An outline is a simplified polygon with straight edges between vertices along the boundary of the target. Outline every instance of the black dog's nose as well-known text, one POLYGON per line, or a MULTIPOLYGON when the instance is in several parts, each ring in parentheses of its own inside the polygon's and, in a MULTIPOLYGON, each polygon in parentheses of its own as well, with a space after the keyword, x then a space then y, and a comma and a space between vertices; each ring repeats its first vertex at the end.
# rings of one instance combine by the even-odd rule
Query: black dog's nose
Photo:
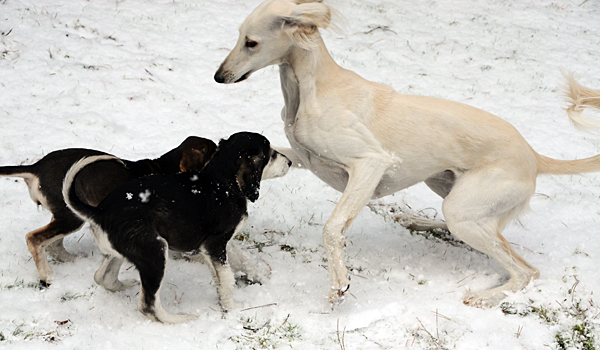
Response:
POLYGON ((291 167, 292 166, 292 162, 290 159, 288 162, 288 166, 291 167))

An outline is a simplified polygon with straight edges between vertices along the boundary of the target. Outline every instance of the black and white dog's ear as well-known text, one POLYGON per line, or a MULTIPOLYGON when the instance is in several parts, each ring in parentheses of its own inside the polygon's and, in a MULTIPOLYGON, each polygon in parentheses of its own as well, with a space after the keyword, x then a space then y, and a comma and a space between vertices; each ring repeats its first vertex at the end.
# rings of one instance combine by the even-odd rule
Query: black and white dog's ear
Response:
POLYGON ((245 197, 252 202, 254 202, 258 199, 259 195, 260 183, 264 166, 264 160, 262 157, 254 155, 255 156, 243 157, 240 159, 241 163, 238 171, 237 180, 240 187, 245 197))
POLYGON ((200 171, 210 160, 216 151, 216 146, 208 144, 195 148, 189 149, 184 151, 180 161, 179 167, 181 172, 200 171))

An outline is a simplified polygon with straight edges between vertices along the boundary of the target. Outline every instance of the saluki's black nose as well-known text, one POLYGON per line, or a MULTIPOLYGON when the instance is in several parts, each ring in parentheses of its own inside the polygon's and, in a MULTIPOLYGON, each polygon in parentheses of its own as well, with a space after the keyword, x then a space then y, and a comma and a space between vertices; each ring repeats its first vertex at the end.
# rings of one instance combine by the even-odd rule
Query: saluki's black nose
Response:
POLYGON ((288 160, 288 166, 291 167, 292 165, 292 161, 290 160, 288 160))
POLYGON ((223 76, 220 72, 221 71, 217 71, 214 76, 214 80, 218 83, 224 83, 225 81, 224 77, 223 76))

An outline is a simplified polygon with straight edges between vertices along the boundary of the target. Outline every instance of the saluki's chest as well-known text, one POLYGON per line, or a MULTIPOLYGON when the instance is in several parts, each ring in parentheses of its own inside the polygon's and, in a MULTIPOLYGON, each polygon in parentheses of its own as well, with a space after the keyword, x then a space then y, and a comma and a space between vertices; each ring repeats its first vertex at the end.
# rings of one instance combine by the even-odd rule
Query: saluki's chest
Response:
POLYGON ((332 142, 332 138, 336 137, 337 133, 334 127, 328 126, 322 119, 303 115, 300 115, 291 122, 285 124, 285 132, 290 144, 298 154, 302 158, 303 162, 326 167, 344 167, 344 161, 339 157, 340 151, 336 143, 332 142))
POLYGON ((325 122, 316 118, 306 118, 300 115, 292 122, 285 122, 285 133, 291 146, 305 167, 310 170, 323 181, 342 193, 347 185, 349 177, 348 171, 361 160, 378 157, 382 163, 390 164, 390 168, 384 173, 373 195, 374 198, 384 196, 423 180, 418 175, 407 173, 407 168, 400 165, 402 160, 383 149, 377 140, 365 125, 356 120, 349 120, 341 118, 331 118, 325 122))
POLYGON ((304 166, 310 170, 322 180, 338 191, 343 191, 346 186, 348 178, 347 166, 339 155, 339 150, 334 146, 332 147, 331 139, 334 135, 322 132, 322 129, 318 125, 312 124, 303 119, 297 119, 296 121, 286 124, 284 129, 290 145, 301 160, 304 166))

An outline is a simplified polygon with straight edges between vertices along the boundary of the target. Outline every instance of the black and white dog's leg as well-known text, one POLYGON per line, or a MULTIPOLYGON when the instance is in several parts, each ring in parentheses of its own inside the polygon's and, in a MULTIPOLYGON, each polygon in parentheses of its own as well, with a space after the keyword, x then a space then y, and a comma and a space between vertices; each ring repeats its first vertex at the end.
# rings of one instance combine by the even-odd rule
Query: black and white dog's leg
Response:
POLYGON ((235 281, 233 273, 228 263, 223 263, 221 258, 214 259, 213 257, 212 262, 217 279, 216 278, 217 289, 220 299, 220 303, 224 311, 229 311, 235 309, 239 307, 238 303, 235 302, 233 298, 233 289, 235 281))
POLYGON ((130 280, 120 281, 118 278, 120 268, 124 260, 122 256, 117 256, 105 255, 101 266, 94 275, 94 281, 109 291, 123 291, 139 283, 134 280, 130 280))
MULTIPOLYGON (((227 260, 234 274, 238 274, 239 273, 245 275, 248 280, 253 283, 261 283, 269 276, 270 272, 268 268, 259 268, 238 245, 235 241, 231 240, 227 244, 227 260)), ((207 255, 199 253, 194 255, 186 256, 189 261, 207 264, 211 264, 207 260, 207 255)), ((214 272, 214 268, 211 266, 211 272, 214 272)))
POLYGON ((227 235, 216 238, 204 244, 201 250, 207 264, 210 268, 215 282, 220 299, 221 306, 225 312, 239 307, 233 298, 233 290, 235 279, 232 271, 227 259, 227 246, 230 239, 236 235, 243 227, 248 217, 244 216, 233 232, 227 235))
POLYGON ((223 258, 218 256, 214 257, 209 253, 203 252, 204 260, 209 267, 215 283, 220 300, 221 308, 226 312, 238 308, 239 305, 233 300, 233 290, 235 279, 230 266, 223 258))
POLYGON ((120 268, 123 262, 123 258, 112 246, 108 240, 106 234, 97 226, 92 224, 90 227, 92 234, 97 245, 104 255, 104 259, 100 267, 95 274, 94 277, 95 282, 109 291, 122 291, 138 283, 137 281, 129 280, 122 282, 118 279, 120 268))
POLYGON ((53 218, 51 222, 45 226, 36 230, 29 232, 26 236, 27 245, 38 270, 40 277, 40 283, 46 287, 50 285, 52 274, 52 270, 48 262, 47 255, 47 248, 55 240, 59 239, 81 227, 82 221, 74 222, 66 220, 53 218))
POLYGON ((150 319, 164 323, 180 323, 189 321, 196 318, 195 316, 184 314, 172 314, 168 312, 162 307, 160 299, 160 292, 168 257, 168 243, 162 237, 158 237, 147 245, 141 245, 137 247, 144 253, 126 257, 136 266, 140 275, 141 285, 140 297, 138 301, 138 310, 150 319))
POLYGON ((46 251, 55 259, 60 262, 72 262, 76 260, 77 255, 69 253, 64 246, 64 236, 50 243, 46 248, 46 251))

